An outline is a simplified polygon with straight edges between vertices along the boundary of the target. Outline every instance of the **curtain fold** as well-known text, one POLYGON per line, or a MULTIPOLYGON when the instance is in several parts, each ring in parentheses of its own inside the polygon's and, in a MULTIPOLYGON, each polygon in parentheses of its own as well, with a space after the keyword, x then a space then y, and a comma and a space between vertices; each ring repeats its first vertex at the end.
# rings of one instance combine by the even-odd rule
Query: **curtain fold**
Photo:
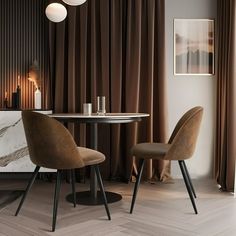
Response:
POLYGON ((218 0, 217 5, 218 10, 217 15, 218 15, 217 24, 217 40, 218 38, 217 47, 218 56, 217 75, 217 110, 216 133, 216 142, 215 161, 214 174, 223 191, 233 191, 234 185, 236 150, 236 146, 235 142, 236 138, 236 68, 235 70, 236 61, 236 0, 230 0, 226 1, 222 0, 218 0))
MULTIPOLYGON (((68 7, 68 15, 66 21, 56 25, 50 24, 50 56, 52 91, 55 112, 82 112, 82 104, 86 102, 92 102, 94 113, 96 109, 96 96, 101 95, 106 96, 106 112, 142 112, 149 113, 150 117, 138 123, 127 124, 99 125, 98 130, 98 150, 104 153, 107 158, 101 169, 105 178, 111 178, 129 180, 134 166, 133 158, 130 154, 131 147, 138 142, 166 142, 166 114, 165 39, 165 29, 164 0, 87 0, 87 2, 79 7, 68 7)), ((149 161, 146 170, 146 178, 152 178, 154 173, 158 178, 163 180, 169 176, 170 162, 155 162, 149 161)), ((89 128, 84 125, 70 125, 69 128, 80 146, 89 146, 89 128)))

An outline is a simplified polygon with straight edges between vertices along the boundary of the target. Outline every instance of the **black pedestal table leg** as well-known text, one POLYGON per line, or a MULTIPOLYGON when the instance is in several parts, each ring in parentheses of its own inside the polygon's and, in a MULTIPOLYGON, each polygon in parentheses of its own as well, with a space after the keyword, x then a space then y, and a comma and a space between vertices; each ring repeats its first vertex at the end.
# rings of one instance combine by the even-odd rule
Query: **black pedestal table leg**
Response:
MULTIPOLYGON (((95 168, 91 166, 90 179, 90 189, 89 191, 77 192, 76 195, 76 200, 78 204, 87 205, 99 205, 104 204, 103 196, 102 191, 98 191, 98 183, 96 175, 95 168)), ((98 123, 94 123, 86 122, 90 124, 90 137, 91 139, 90 148, 94 150, 97 150, 97 146, 98 140, 97 136, 98 132, 97 129, 98 123)), ((112 192, 106 192, 107 202, 110 203, 116 202, 121 200, 122 199, 122 195, 112 192)), ((69 194, 66 198, 67 200, 68 201, 73 203, 73 194, 69 194)), ((103 122, 106 123, 110 123, 108 122, 103 122)))
MULTIPOLYGON (((94 167, 92 165, 91 169, 90 178, 90 184, 91 198, 95 200, 96 200, 97 196, 97 178, 96 176, 94 167)), ((91 126, 91 148, 95 150, 97 150, 97 123, 92 123, 91 126)))

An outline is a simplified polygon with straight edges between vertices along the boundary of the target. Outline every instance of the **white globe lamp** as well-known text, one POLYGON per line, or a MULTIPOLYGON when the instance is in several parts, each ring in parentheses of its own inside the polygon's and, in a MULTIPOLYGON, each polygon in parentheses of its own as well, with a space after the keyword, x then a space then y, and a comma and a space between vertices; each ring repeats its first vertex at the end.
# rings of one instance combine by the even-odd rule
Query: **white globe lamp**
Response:
POLYGON ((62 21, 66 18, 67 14, 67 10, 66 9, 62 4, 58 3, 52 3, 48 5, 45 11, 47 17, 50 21, 55 22, 57 23, 62 21))
POLYGON ((64 2, 69 5, 74 6, 76 6, 81 5, 87 1, 85 0, 61 0, 64 2))

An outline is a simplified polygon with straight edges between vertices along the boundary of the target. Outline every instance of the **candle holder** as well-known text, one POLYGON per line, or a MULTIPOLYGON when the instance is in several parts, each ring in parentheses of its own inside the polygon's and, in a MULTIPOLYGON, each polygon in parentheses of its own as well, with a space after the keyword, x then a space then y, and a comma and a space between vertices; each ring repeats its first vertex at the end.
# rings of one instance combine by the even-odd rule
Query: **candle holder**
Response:
POLYGON ((84 103, 83 106, 83 114, 87 115, 91 115, 92 113, 92 103, 84 103))

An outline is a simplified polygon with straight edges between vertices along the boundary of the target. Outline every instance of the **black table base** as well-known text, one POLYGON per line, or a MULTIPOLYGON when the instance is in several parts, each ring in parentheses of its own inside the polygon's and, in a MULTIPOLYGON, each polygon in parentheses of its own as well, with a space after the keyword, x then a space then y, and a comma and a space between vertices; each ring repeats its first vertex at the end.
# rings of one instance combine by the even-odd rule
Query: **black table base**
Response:
MULTIPOLYGON (((100 205, 104 204, 102 195, 100 191, 97 192, 97 198, 94 199, 91 195, 91 192, 89 191, 85 191, 83 192, 76 192, 76 200, 77 204, 86 205, 100 205)), ((107 202, 109 203, 113 203, 121 200, 122 198, 123 197, 119 194, 112 192, 106 192, 107 202)), ((73 196, 74 195, 70 194, 66 196, 66 200, 69 202, 73 203, 73 196)))

